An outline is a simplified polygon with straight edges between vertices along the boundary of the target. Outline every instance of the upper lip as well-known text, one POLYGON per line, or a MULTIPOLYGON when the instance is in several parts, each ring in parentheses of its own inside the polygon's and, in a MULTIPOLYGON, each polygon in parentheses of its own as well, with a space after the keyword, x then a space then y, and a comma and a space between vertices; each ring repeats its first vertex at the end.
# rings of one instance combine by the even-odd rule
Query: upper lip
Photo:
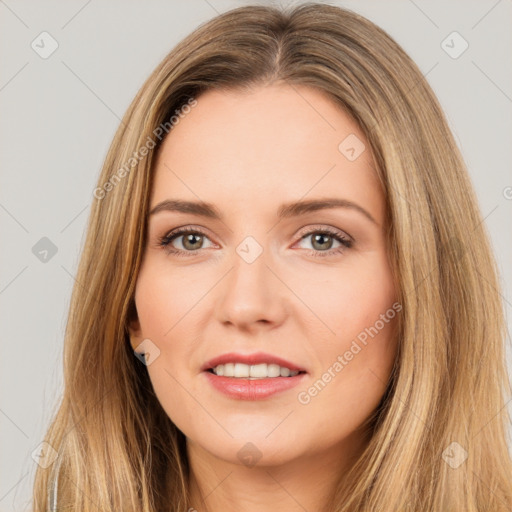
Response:
POLYGON ((229 363, 241 363, 249 365, 253 365, 265 363, 268 364, 276 364, 282 367, 286 367, 292 371, 306 371, 305 369, 285 359, 269 354, 261 352, 257 352, 259 353, 247 354, 229 353, 223 354, 212 359, 203 364, 200 371, 205 371, 214 368, 218 365, 229 363))

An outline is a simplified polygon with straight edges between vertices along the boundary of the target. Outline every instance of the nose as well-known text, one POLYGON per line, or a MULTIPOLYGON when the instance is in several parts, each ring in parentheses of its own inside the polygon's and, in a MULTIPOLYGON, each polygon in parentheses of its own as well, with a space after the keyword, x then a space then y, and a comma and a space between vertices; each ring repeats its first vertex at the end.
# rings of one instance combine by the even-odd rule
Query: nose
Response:
POLYGON ((233 251, 232 265, 229 271, 218 288, 216 311, 217 319, 225 325, 234 326, 241 330, 248 331, 264 328, 271 329, 283 323, 287 314, 287 303, 286 288, 271 268, 269 253, 265 248, 254 261, 245 257, 243 252, 233 251))

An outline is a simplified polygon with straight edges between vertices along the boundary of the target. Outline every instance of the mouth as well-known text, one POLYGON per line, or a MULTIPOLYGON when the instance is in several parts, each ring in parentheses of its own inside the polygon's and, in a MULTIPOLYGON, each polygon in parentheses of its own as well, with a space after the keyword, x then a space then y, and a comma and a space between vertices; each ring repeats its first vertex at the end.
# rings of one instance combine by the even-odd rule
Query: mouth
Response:
POLYGON ((265 379, 288 378, 294 377, 298 375, 306 373, 304 370, 293 370, 285 366, 280 366, 279 364, 267 363, 254 364, 252 365, 241 363, 233 363, 220 364, 205 370, 217 376, 238 379, 258 380, 265 379))
POLYGON ((204 364, 201 369, 207 380, 213 388, 231 399, 244 400, 262 400, 290 389, 303 381, 308 372, 304 369, 289 361, 269 354, 260 353, 248 355, 230 353, 222 355, 204 364))

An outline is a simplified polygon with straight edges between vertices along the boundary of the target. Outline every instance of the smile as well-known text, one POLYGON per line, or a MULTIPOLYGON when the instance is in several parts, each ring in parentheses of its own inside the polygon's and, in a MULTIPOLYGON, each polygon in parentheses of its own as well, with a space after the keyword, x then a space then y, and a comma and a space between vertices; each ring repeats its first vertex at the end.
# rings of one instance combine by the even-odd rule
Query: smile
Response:
POLYGON ((275 364, 268 364, 264 363, 251 365, 240 363, 227 363, 223 364, 220 364, 209 370, 218 376, 238 378, 261 379, 268 378, 289 377, 293 377, 301 373, 297 370, 290 370, 289 368, 275 364))

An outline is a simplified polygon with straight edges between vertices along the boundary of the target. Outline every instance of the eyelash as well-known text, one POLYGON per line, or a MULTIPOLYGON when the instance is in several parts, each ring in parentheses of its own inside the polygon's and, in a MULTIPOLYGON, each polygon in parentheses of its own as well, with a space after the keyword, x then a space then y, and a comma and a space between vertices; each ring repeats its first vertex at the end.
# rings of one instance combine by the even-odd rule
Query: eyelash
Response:
MULTIPOLYGON (((310 230, 301 236, 300 241, 311 235, 316 234, 329 235, 337 241, 341 243, 341 246, 336 248, 325 251, 319 251, 311 250, 310 254, 315 257, 327 257, 342 253, 345 250, 353 246, 353 240, 341 234, 341 232, 328 228, 310 230)), ((169 253, 181 257, 186 257, 193 256, 202 249, 198 249, 193 251, 184 251, 180 249, 171 248, 170 243, 176 238, 185 234, 197 234, 208 238, 208 235, 199 229, 195 228, 180 228, 177 230, 169 233, 163 236, 158 238, 158 244, 169 253)))

